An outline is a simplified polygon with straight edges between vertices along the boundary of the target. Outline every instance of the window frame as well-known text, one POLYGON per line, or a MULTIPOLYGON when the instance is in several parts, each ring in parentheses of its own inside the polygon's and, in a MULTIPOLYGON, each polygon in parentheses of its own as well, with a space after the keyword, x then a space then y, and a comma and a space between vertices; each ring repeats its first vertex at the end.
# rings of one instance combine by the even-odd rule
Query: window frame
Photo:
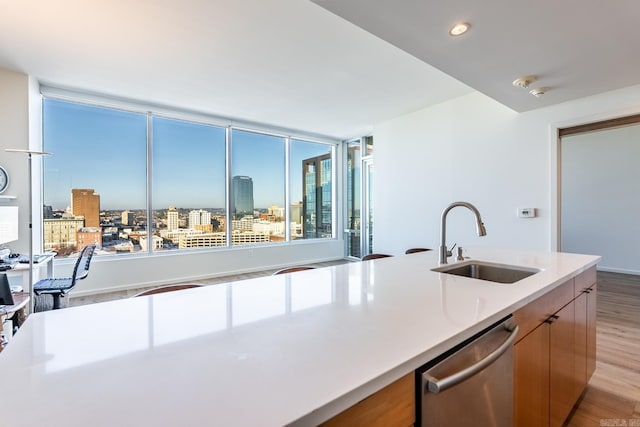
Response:
MULTIPOLYGON (((225 187, 226 245, 163 251, 154 250, 153 245, 149 244, 147 250, 128 254, 122 254, 108 259, 120 259, 143 256, 164 256, 181 253, 228 250, 234 250, 252 247, 265 247, 295 244, 305 244, 322 241, 341 239, 339 219, 341 210, 341 186, 339 180, 339 166, 342 162, 342 154, 338 147, 344 142, 332 137, 234 119, 176 108, 140 102, 128 99, 76 91, 41 85, 40 90, 43 109, 45 99, 49 99, 146 115, 147 127, 147 156, 144 162, 147 170, 146 177, 146 185, 147 233, 152 233, 154 208, 153 199, 153 118, 157 117, 223 128, 225 132, 225 158, 226 178, 225 187), (285 240, 281 242, 274 242, 238 245, 232 245, 230 196, 232 173, 232 135, 234 130, 250 132, 284 138, 285 144, 285 240), (332 232, 330 237, 303 239, 291 239, 291 180, 300 178, 292 176, 290 166, 291 140, 296 140, 330 146, 330 154, 332 161, 331 174, 332 232)), ((44 195, 40 192, 41 206, 44 202, 44 195)), ((40 227, 43 227, 43 218, 40 214, 40 227)), ((39 243, 44 244, 44 238, 39 243)), ((40 129, 44 129, 43 122, 40 129)))

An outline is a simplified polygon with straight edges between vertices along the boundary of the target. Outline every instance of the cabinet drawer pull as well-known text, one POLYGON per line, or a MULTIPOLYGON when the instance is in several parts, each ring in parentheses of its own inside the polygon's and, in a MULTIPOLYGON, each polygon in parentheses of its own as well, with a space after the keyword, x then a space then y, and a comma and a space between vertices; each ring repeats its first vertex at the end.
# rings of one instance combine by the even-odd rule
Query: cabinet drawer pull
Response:
POLYGON ((551 324, 560 317, 554 314, 549 316, 548 317, 545 321, 544 319, 544 323, 551 324))

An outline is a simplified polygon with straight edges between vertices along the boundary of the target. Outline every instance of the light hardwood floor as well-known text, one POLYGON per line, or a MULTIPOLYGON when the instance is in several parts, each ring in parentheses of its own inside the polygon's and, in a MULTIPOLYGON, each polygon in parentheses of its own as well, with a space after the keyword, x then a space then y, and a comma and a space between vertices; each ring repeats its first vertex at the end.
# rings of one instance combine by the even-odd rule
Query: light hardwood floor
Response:
POLYGON ((596 370, 573 413, 565 425, 570 426, 640 426, 640 276, 628 275, 614 273, 598 272, 597 323, 597 355, 596 370))

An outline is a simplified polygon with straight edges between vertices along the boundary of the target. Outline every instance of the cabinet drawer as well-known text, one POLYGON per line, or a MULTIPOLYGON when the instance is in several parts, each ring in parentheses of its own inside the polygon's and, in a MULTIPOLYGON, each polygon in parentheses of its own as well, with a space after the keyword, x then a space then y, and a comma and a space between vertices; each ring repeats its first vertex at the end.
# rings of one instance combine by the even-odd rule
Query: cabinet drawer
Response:
POLYGON ((574 297, 574 279, 572 278, 554 289, 518 310, 514 314, 515 320, 520 329, 516 341, 518 341, 532 331, 549 317, 571 301, 574 297))
POLYGON ((597 273, 595 266, 581 273, 575 277, 574 294, 576 297, 581 294, 584 289, 589 288, 596 283, 597 277, 597 273))

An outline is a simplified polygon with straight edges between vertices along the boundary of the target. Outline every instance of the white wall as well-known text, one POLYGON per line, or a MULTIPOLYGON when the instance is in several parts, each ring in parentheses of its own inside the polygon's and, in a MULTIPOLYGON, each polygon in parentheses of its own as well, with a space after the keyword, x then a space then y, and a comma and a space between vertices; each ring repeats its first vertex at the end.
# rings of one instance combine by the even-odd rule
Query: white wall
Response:
POLYGON ((374 189, 375 207, 375 247, 377 252, 400 254, 408 247, 421 246, 438 249, 441 211, 450 203, 457 200, 469 201, 479 207, 489 235, 477 238, 471 212, 463 208, 455 208, 449 215, 447 234, 449 247, 455 242, 461 245, 550 250, 556 249, 557 232, 556 173, 557 128, 633 113, 640 110, 640 85, 520 114, 477 92, 378 124, 374 129, 376 185, 374 189), (531 219, 516 218, 517 207, 537 208, 538 217, 531 219))
MULTIPOLYGON (((339 240, 328 240, 321 242, 305 242, 288 245, 284 244, 266 247, 238 248, 202 252, 180 253, 163 254, 152 256, 111 257, 97 258, 92 262, 89 277, 78 284, 72 294, 78 296, 96 293, 196 280, 219 276, 315 262, 339 259, 343 257, 343 242, 339 240)), ((64 265, 57 264, 55 268, 58 275, 69 275, 73 266, 68 263, 64 265)))
POLYGON ((25 75, 0 69, 0 164, 6 169, 10 176, 10 185, 3 195, 17 196, 15 201, 0 201, 3 205, 18 206, 21 220, 19 226, 19 240, 8 245, 15 251, 28 253, 28 241, 29 232, 28 225, 29 196, 27 171, 28 163, 28 158, 25 154, 4 152, 6 148, 29 149, 29 78, 25 75))
MULTIPOLYGON (((95 257, 91 267, 89 277, 78 284, 72 294, 79 295, 177 282, 321 261, 343 258, 343 240, 325 240, 317 242, 307 241, 272 246, 165 254, 155 256, 95 257)), ((37 81, 25 75, 0 69, 0 164, 4 166, 11 176, 11 184, 6 193, 17 196, 16 200, 5 204, 20 206, 20 239, 10 245, 15 252, 28 253, 28 201, 29 193, 27 156, 23 154, 5 153, 4 148, 41 148, 41 101, 37 81)), ((74 260, 63 260, 55 264, 55 275, 64 277, 71 274, 74 260)), ((38 160, 34 161, 34 184, 38 188, 40 180, 38 160)), ((35 251, 38 251, 41 240, 39 228, 34 228, 35 251)), ((34 211, 40 212, 39 190, 35 190, 34 211)), ((341 212, 342 203, 338 203, 337 210, 341 212)), ((342 230, 339 222, 336 230, 342 230)), ((40 221, 33 221, 35 227, 40 221)))
POLYGON ((640 125, 626 127, 563 137, 561 145, 562 149, 562 204, 562 233, 561 246, 563 251, 602 255, 599 269, 626 273, 640 274, 640 222, 638 218, 640 211, 640 169, 638 165, 640 158, 640 125))
MULTIPOLYGON (((640 111, 640 85, 521 114, 516 113, 477 92, 379 124, 374 128, 375 152, 375 250, 400 255, 407 247, 422 246, 437 248, 439 241, 440 213, 449 203, 456 200, 470 201, 480 209, 488 231, 487 237, 477 238, 470 212, 459 207, 449 214, 448 242, 464 246, 473 245, 535 249, 554 249, 556 216, 554 171, 556 162, 554 128, 589 122, 640 111), (519 219, 515 217, 516 207, 537 207, 539 216, 533 219, 519 219)), ((166 283, 309 262, 341 258, 343 254, 343 241, 337 240, 270 247, 178 254, 167 256, 97 259, 92 266, 90 276, 77 287, 76 294, 107 291, 111 289, 166 283)), ((4 152, 4 147, 27 148, 38 138, 35 134, 39 128, 39 97, 34 95, 34 82, 26 75, 0 70, 0 161, 12 176, 12 183, 7 193, 17 195, 21 213, 20 240, 13 247, 22 253, 28 250, 27 236, 28 182, 26 160, 4 152)), ((69 263, 56 266, 57 275, 69 274, 69 263)))

